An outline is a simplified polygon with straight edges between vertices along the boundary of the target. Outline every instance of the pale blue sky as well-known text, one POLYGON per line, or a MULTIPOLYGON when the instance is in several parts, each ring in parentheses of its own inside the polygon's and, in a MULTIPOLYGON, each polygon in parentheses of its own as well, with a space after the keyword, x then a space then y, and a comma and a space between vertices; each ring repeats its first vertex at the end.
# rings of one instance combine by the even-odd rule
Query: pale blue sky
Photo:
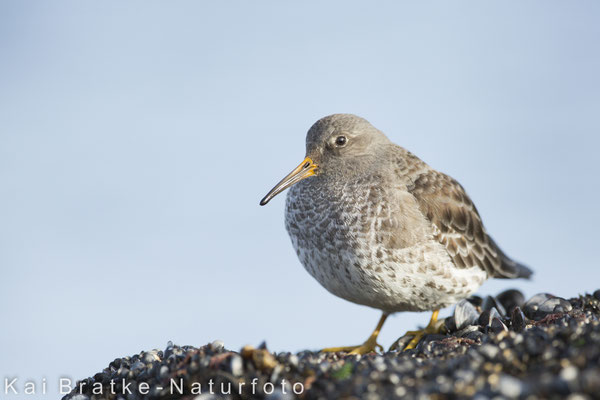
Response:
MULTIPOLYGON (((600 5, 594 1, 460 2, 327 2, 5 1, 0 4, 0 268, 2 313, 0 377, 47 378, 54 399, 58 375, 82 379, 102 369, 114 358, 153 348, 164 348, 168 340, 198 346, 220 338, 232 349, 266 340, 270 348, 279 351, 356 344, 368 337, 380 312, 343 301, 326 292, 301 268, 283 227, 283 195, 261 208, 259 199, 304 157, 304 134, 315 120, 330 113, 351 112, 362 116, 436 168, 457 178, 475 201, 490 233, 509 255, 530 265, 536 273, 532 282, 493 281, 482 286, 480 295, 518 286, 529 295, 545 290, 566 297, 600 288, 597 229, 600 225, 598 163, 600 124, 600 5)), ((427 322, 429 315, 408 313, 390 318, 380 337, 386 347, 405 330, 427 322)))

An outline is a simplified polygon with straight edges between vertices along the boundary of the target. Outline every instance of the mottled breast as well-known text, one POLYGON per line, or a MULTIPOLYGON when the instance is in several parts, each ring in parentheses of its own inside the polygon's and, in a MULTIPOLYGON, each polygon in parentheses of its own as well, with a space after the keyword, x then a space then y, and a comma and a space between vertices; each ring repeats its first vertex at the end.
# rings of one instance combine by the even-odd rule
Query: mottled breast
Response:
POLYGON ((381 176, 371 175, 351 182, 338 181, 317 176, 305 180, 290 188, 286 203, 286 227, 298 256, 307 271, 330 292, 344 299, 390 312, 431 310, 453 304, 472 293, 485 280, 485 272, 473 270, 456 270, 445 248, 433 238, 432 227, 421 213, 413 196, 397 183, 386 181, 381 176))

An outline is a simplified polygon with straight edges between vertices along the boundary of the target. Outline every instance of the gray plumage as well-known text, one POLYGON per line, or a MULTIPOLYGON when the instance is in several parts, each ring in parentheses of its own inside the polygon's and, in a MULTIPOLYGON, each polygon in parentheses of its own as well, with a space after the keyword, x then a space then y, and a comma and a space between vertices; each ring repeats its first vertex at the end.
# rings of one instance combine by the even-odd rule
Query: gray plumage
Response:
MULTIPOLYGON (((460 184, 450 177, 433 169, 407 150, 390 142, 386 136, 362 118, 347 114, 335 114, 317 121, 308 132, 306 140, 306 155, 315 165, 314 175, 291 184, 286 203, 286 227, 300 260, 309 273, 332 293, 353 302, 380 309, 385 312, 434 310, 453 304, 470 295, 488 278, 507 278, 530 277, 531 270, 507 257, 487 233, 476 208, 460 184)), ((262 200, 265 205, 278 191, 262 200)))

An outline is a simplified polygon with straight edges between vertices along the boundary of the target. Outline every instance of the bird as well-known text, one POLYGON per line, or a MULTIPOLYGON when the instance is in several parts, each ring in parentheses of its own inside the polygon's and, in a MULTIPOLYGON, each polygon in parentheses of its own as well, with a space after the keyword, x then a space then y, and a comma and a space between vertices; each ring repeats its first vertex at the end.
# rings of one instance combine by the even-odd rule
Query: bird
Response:
POLYGON ((302 162, 270 190, 260 202, 262 206, 289 187, 285 204, 285 226, 300 261, 309 274, 331 293, 348 301, 380 310, 382 314, 375 329, 362 345, 331 347, 321 351, 363 354, 384 349, 376 340, 389 314, 406 311, 433 311, 429 323, 424 329, 406 332, 412 338, 402 350, 413 349, 424 335, 440 332, 439 310, 455 304, 471 295, 489 278, 531 278, 532 270, 508 257, 488 234, 478 211, 463 187, 455 179, 434 169, 406 149, 390 141, 388 137, 365 119, 352 114, 333 114, 320 119, 311 126, 306 136, 306 154, 302 162))

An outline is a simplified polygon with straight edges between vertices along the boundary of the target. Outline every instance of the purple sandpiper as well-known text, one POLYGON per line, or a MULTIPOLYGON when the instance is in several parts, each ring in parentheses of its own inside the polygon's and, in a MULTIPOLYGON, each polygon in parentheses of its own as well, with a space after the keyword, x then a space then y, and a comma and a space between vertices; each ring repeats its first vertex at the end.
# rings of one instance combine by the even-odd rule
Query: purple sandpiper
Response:
POLYGON ((487 233, 477 210, 461 185, 454 179, 433 169, 407 150, 393 143, 380 131, 363 118, 348 114, 335 114, 320 119, 308 131, 306 139, 306 156, 300 165, 278 183, 259 203, 264 206, 276 195, 289 187, 285 211, 285 224, 299 259, 307 271, 331 293, 349 301, 379 309, 383 313, 373 333, 362 345, 327 348, 322 351, 344 351, 363 355, 381 347, 376 340, 383 323, 390 313, 405 311, 434 311, 430 321, 424 330, 406 332, 413 338, 404 349, 414 348, 423 335, 439 331, 438 310, 452 305, 469 296, 488 278, 528 278, 533 271, 506 256, 487 233))

